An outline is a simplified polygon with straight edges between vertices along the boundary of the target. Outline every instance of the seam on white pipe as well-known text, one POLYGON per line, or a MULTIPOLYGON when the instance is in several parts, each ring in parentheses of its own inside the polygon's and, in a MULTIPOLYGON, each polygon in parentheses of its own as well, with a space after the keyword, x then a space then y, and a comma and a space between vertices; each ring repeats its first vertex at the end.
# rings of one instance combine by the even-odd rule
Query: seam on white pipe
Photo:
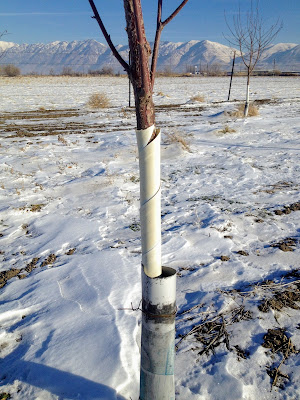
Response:
POLYGON ((152 141, 151 138, 155 130, 155 126, 153 125, 145 130, 137 130, 136 132, 139 155, 140 179, 140 210, 141 230, 142 252, 142 264, 146 275, 152 278, 160 276, 162 271, 161 262, 161 194, 160 171, 160 131, 152 141))
MULTIPOLYGON (((149 201, 158 194, 158 192, 162 191, 161 190, 161 186, 160 186, 156 193, 150 198, 149 198, 148 202, 149 201)), ((144 202, 144 204, 145 204, 145 203, 144 202)))

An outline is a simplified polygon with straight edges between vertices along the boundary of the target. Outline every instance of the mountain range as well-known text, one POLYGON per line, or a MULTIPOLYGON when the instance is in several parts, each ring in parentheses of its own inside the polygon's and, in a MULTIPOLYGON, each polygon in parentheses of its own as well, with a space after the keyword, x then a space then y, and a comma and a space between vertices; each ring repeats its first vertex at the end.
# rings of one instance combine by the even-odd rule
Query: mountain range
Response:
MULTIPOLYGON (((112 54, 108 46, 94 40, 89 40, 68 42, 64 41, 57 41, 46 44, 18 44, 0 41, 0 64, 13 64, 19 67, 22 73, 55 74, 61 73, 64 67, 68 67, 74 71, 86 73, 90 70, 99 70, 107 66, 116 72, 123 73, 122 69, 112 54)), ((230 71, 233 54, 233 48, 222 44, 206 40, 192 40, 188 42, 161 42, 158 61, 158 71, 186 72, 195 70, 202 71, 213 68, 230 71)), ((300 45, 293 43, 282 43, 274 45, 270 45, 263 54, 257 68, 263 70, 300 71, 300 45)), ((128 60, 128 45, 118 45, 117 48, 124 59, 128 60)), ((241 58, 236 57, 236 69, 243 69, 241 58)))

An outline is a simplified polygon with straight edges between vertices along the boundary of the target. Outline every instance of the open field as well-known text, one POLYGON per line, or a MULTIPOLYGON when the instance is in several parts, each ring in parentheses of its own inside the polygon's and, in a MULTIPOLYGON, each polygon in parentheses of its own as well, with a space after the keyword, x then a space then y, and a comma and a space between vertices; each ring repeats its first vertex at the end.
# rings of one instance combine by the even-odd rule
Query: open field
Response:
MULTIPOLYGON (((34 399, 137 400, 139 389, 139 360, 140 312, 131 310, 138 307, 141 298, 140 269, 139 182, 134 109, 128 107, 128 81, 124 78, 74 78, 56 77, 7 79, 0 77, 0 263, 0 393, 9 393, 14 400, 34 399), (92 93, 106 93, 111 107, 97 110, 87 107, 88 101, 92 93)), ((157 112, 156 123, 162 130, 162 242, 163 264, 177 269, 176 400, 295 400, 300 398, 300 320, 300 77, 254 77, 250 83, 251 97, 258 109, 258 115, 244 119, 234 114, 244 97, 246 86, 245 78, 234 78, 231 101, 226 102, 230 78, 157 78, 154 94, 157 112)))

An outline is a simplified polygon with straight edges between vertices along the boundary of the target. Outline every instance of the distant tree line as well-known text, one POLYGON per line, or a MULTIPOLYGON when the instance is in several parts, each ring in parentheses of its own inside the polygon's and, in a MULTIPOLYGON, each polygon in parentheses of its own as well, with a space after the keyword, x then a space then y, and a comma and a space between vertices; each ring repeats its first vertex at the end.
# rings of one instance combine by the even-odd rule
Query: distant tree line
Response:
MULTIPOLYGON (((74 71, 72 67, 68 66, 64 66, 60 72, 57 72, 51 67, 48 73, 39 73, 33 70, 25 75, 31 75, 36 76, 40 75, 61 76, 84 76, 88 75, 95 76, 119 76, 121 73, 115 73, 113 68, 109 66, 105 66, 100 69, 89 69, 87 73, 83 72, 74 71)), ((0 76, 4 76, 13 77, 18 76, 22 74, 20 68, 12 64, 6 65, 0 65, 0 76)))
MULTIPOLYGON (((157 76, 173 77, 178 76, 225 76, 229 74, 228 67, 216 63, 208 64, 203 63, 198 65, 193 65, 187 64, 185 67, 185 72, 180 72, 176 71, 176 68, 172 68, 172 65, 167 65, 156 72, 157 76)), ((74 77, 87 76, 121 76, 120 72, 115 73, 114 69, 108 65, 98 69, 89 68, 87 72, 82 72, 76 71, 70 66, 64 66, 60 72, 58 72, 51 67, 47 72, 41 73, 35 71, 27 72, 23 75, 32 76, 70 76, 74 77)), ((0 65, 0 76, 15 77, 22 75, 20 68, 12 64, 0 65)), ((252 74, 257 76, 258 75, 268 76, 281 75, 288 76, 289 74, 293 75, 296 73, 284 73, 277 68, 266 70, 268 69, 256 69, 252 74)), ((244 76, 247 72, 241 63, 235 70, 235 76, 244 76)))
MULTIPOLYGON (((114 72, 113 68, 109 66, 105 66, 100 69, 89 69, 87 73, 79 72, 75 71, 69 66, 65 66, 62 70, 61 74, 56 74, 56 75, 71 76, 72 76, 93 75, 91 76, 101 75, 112 76, 119 75, 114 72)), ((55 75, 55 74, 54 73, 50 73, 50 75, 55 75)))

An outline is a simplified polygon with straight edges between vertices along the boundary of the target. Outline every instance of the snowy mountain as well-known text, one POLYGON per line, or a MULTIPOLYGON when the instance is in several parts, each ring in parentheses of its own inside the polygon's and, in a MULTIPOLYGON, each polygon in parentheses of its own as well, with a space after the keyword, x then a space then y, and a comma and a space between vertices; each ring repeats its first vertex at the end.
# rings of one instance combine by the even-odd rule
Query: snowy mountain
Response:
POLYGON ((12 47, 15 46, 15 43, 11 42, 8 42, 0 41, 0 55, 3 51, 7 50, 7 49, 12 47))
POLYGON ((260 65, 270 66, 270 65, 275 63, 275 68, 292 71, 300 71, 300 45, 289 43, 279 43, 281 44, 272 45, 268 47, 262 55, 261 62, 260 60, 260 65))
MULTIPOLYGON (((111 67, 116 72, 122 72, 122 68, 115 59, 107 45, 91 40, 69 42, 59 41, 46 44, 16 44, 9 42, 0 42, 1 65, 11 63, 19 67, 24 74, 34 72, 43 74, 54 73, 61 73, 64 67, 70 67, 73 71, 84 72, 91 70, 98 70, 104 67, 111 67)), ((166 70, 180 72, 185 72, 189 70, 194 70, 195 66, 200 70, 204 71, 208 68, 217 67, 223 70, 229 70, 233 52, 232 48, 215 42, 192 40, 188 42, 161 42, 158 63, 158 71, 166 70)), ((266 50, 258 67, 265 69, 273 69, 275 60, 276 69, 287 71, 300 71, 300 45, 289 43, 282 43, 271 46, 266 50)), ((117 48, 123 57, 128 60, 128 45, 118 45, 117 48)), ((237 64, 242 63, 237 57, 237 64)))

